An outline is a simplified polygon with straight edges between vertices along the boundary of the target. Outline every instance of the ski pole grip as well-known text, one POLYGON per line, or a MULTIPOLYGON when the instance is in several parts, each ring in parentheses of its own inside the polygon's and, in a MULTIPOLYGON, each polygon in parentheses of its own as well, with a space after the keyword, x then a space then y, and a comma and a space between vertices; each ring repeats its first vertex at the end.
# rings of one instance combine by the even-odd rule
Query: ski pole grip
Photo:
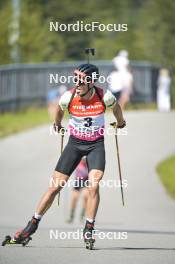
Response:
POLYGON ((117 123, 116 122, 112 122, 111 124, 110 122, 110 126, 114 127, 112 128, 117 128, 117 123))
POLYGON ((91 54, 93 57, 95 54, 95 48, 85 48, 85 53, 87 54, 91 54))
POLYGON ((65 136, 63 135, 67 132, 67 128, 66 130, 64 127, 62 127, 59 132, 61 135, 61 136, 65 136))

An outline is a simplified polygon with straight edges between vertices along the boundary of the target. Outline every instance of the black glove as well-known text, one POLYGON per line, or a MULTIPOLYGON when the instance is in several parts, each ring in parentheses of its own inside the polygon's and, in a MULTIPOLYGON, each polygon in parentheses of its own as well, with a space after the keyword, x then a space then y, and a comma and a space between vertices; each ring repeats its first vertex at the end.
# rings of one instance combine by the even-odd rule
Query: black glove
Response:
POLYGON ((126 122, 127 121, 123 120, 123 123, 117 124, 117 122, 110 123, 110 124, 113 128, 117 128, 115 127, 120 128, 124 128, 126 126, 126 122))
POLYGON ((54 122, 53 127, 55 131, 55 132, 60 133, 58 132, 65 133, 65 131, 66 131, 64 127, 61 126, 61 124, 57 124, 55 123, 54 122))
POLYGON ((127 121, 123 120, 123 123, 117 124, 117 128, 124 128, 126 126, 126 122, 127 121))

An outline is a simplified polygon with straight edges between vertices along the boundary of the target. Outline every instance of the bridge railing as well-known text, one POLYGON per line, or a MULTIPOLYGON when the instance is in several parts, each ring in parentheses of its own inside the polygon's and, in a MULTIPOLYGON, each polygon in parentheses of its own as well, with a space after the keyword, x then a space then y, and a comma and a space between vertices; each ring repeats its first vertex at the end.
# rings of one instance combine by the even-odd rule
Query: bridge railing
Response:
MULTIPOLYGON (((42 105, 46 103, 46 97, 48 90, 52 87, 58 87, 61 85, 66 85, 69 89, 73 84, 73 82, 68 83, 64 81, 71 75, 73 76, 73 69, 83 61, 77 61, 75 62, 45 63, 37 64, 19 64, 0 66, 0 111, 16 111, 24 107, 32 106, 33 105, 37 106, 42 105), (56 84, 51 77, 51 75, 58 79, 56 84), (64 75, 66 79, 62 77, 64 75)), ((131 61, 131 70, 133 74, 134 80, 134 92, 131 99, 132 103, 139 102, 151 102, 155 101, 156 97, 156 85, 159 67, 159 65, 155 65, 147 62, 141 62, 131 61)), ((113 69, 114 71, 113 65, 111 61, 91 61, 98 66, 100 70, 100 74, 107 77, 113 69)), ((100 82, 100 86, 107 88, 107 82, 101 84, 100 82)))

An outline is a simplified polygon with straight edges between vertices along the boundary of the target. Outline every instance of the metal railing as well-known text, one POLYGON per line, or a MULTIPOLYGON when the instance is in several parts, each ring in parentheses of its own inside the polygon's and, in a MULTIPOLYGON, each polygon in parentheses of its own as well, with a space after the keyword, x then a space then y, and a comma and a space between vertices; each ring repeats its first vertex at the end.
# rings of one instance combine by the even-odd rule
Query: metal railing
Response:
MULTIPOLYGON (((74 83, 64 83, 63 77, 61 80, 59 76, 66 76, 68 79, 68 76, 73 75, 73 71, 76 66, 82 63, 82 61, 77 61, 75 62, 45 63, 37 64, 18 64, 2 66, 0 68, 0 111, 16 111, 24 107, 33 106, 33 105, 38 106, 46 104, 46 98, 48 90, 52 87, 58 87, 63 84, 70 88, 74 83), (58 83, 50 82, 50 74, 57 75, 58 79, 58 83)), ((141 62, 131 61, 131 69, 133 74, 134 80, 134 92, 131 99, 132 102, 151 102, 155 101, 156 87, 156 82, 158 74, 159 65, 152 64, 147 62, 141 62)), ((100 74, 106 77, 109 75, 112 70, 114 70, 113 65, 111 61, 91 61, 95 64, 100 68, 100 74)), ((107 83, 100 84, 100 86, 107 88, 107 83)))

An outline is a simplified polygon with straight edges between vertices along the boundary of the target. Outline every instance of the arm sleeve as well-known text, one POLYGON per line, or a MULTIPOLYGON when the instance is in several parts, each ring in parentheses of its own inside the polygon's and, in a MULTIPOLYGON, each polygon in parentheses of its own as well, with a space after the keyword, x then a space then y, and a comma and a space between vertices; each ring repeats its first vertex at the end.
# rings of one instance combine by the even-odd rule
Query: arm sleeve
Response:
POLYGON ((71 94, 72 95, 70 91, 66 91, 60 98, 59 101, 59 105, 63 111, 67 109, 71 98, 71 94))
POLYGON ((116 98, 115 97, 110 90, 106 90, 105 94, 104 92, 103 100, 107 108, 108 107, 110 108, 113 107, 116 101, 116 98))

